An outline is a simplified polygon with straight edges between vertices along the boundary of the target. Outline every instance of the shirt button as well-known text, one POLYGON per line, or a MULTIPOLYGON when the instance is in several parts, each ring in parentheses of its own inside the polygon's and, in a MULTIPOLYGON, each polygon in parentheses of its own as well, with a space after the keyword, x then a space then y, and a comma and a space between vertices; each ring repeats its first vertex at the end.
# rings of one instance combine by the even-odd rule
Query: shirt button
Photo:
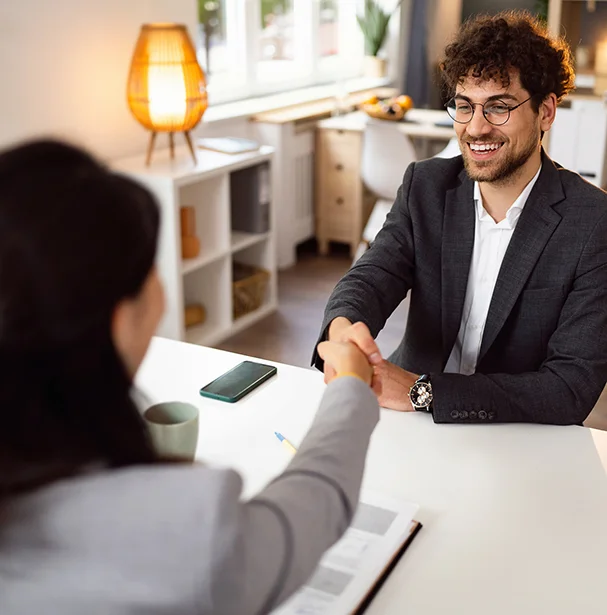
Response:
POLYGON ((469 416, 470 419, 475 420, 477 419, 477 412, 475 411, 470 411, 469 416))
POLYGON ((468 412, 466 411, 460 411, 459 413, 459 417, 462 419, 467 419, 468 417, 468 412))
POLYGON ((450 415, 452 419, 458 419, 459 417, 459 412, 455 410, 453 411, 451 411, 450 415))
POLYGON ((489 411, 488 414, 488 419, 490 420, 494 420, 495 418, 495 412, 491 411, 489 411))
POLYGON ((483 420, 487 419, 487 412, 482 410, 478 412, 478 418, 483 420))

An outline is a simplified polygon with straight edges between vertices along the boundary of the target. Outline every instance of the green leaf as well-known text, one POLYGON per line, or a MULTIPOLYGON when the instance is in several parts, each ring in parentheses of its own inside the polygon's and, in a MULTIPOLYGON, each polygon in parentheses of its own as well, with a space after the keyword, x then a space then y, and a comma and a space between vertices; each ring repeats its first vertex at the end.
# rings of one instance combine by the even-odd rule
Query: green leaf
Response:
POLYGON ((364 11, 364 16, 357 15, 357 20, 365 39, 365 50, 368 55, 377 55, 385 40, 387 34, 389 22, 396 9, 401 5, 402 0, 398 0, 394 9, 388 14, 376 0, 365 0, 364 11))

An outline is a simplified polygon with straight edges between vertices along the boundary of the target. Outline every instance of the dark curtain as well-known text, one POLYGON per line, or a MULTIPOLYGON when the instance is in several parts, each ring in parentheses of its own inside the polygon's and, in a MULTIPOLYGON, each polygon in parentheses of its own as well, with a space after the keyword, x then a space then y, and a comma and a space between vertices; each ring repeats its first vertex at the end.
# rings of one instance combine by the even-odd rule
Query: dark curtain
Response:
POLYGON ((415 106, 419 108, 428 106, 429 100, 429 79, 427 41, 427 25, 428 21, 427 0, 413 0, 411 11, 408 52, 406 65, 405 86, 405 92, 413 99, 415 106))

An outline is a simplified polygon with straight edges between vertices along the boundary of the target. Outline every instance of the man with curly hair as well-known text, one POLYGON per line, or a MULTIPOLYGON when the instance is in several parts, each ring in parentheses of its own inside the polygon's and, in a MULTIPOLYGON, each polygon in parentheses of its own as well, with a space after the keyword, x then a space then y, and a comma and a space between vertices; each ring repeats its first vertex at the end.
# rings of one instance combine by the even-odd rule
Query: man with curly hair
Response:
MULTIPOLYGON (((551 161, 542 148, 542 138, 555 119, 557 105, 574 86, 570 49, 562 40, 550 36, 543 24, 528 13, 512 11, 492 16, 479 16, 464 24, 446 51, 441 69, 451 99, 447 106, 455 126, 462 155, 451 159, 432 159, 410 164, 386 222, 370 248, 336 286, 326 308, 320 339, 347 340, 357 342, 375 365, 374 388, 382 406, 403 411, 430 411, 436 423, 530 422, 580 425, 591 411, 607 381, 607 194, 551 161), (392 312, 411 291, 408 323, 404 338, 389 360, 382 359, 374 339, 392 312)), ((313 363, 322 370, 323 363, 315 352, 313 363)))

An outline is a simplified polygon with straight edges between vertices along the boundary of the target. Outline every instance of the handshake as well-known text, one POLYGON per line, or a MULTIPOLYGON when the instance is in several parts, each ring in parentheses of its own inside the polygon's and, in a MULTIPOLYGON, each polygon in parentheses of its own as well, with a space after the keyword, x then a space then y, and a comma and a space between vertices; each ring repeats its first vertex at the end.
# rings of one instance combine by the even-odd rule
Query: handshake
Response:
POLYGON ((337 377, 347 374, 356 376, 371 386, 381 406, 400 411, 413 411, 414 409, 409 398, 409 390, 419 377, 383 359, 380 351, 367 326, 363 322, 352 323, 344 317, 339 317, 330 322, 327 341, 318 344, 318 353, 324 362, 324 382, 329 383, 337 377))

